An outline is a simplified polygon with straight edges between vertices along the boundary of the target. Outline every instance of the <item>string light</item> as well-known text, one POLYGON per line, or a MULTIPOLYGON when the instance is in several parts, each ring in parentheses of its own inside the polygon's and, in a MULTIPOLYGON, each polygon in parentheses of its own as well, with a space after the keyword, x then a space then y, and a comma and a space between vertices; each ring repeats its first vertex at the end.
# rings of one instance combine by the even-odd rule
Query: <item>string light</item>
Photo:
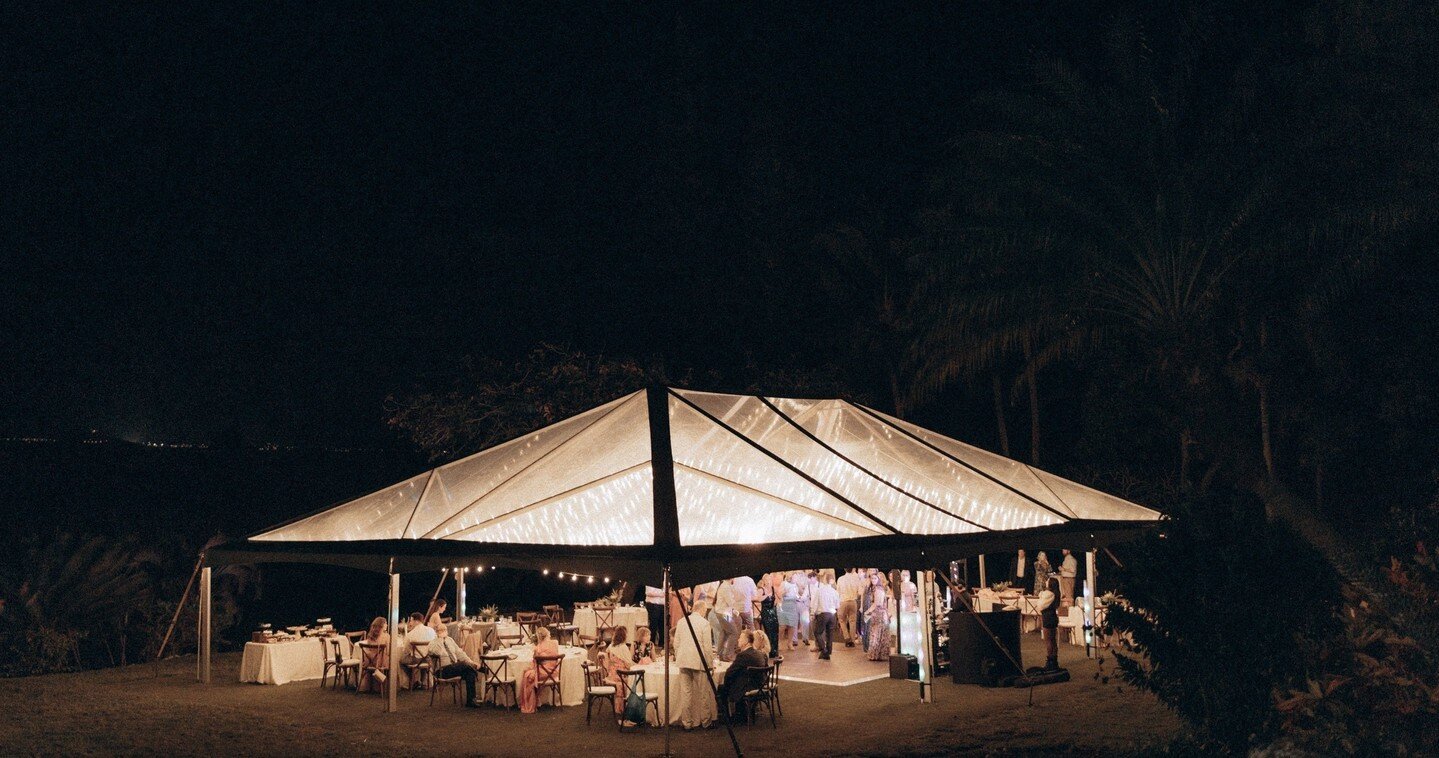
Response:
POLYGON ((547 576, 549 574, 549 570, 547 568, 542 570, 542 574, 547 576))
POLYGON ((558 577, 559 579, 563 579, 565 575, 565 572, 561 571, 562 572, 558 572, 558 577))

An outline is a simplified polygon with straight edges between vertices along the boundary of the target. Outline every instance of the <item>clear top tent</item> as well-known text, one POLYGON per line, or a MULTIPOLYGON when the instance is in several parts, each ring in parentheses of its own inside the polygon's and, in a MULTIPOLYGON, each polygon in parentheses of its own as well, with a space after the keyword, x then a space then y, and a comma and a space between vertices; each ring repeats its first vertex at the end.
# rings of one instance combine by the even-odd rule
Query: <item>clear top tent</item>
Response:
POLYGON ((771 398, 652 386, 513 440, 430 470, 368 495, 283 524, 211 551, 206 563, 293 561, 331 563, 396 574, 479 562, 524 567, 555 565, 571 571, 649 578, 662 563, 686 581, 706 581, 748 572, 848 563, 887 566, 933 566, 957 556, 1063 543, 1084 549, 1131 536, 1160 517, 1152 510, 844 400, 771 398))

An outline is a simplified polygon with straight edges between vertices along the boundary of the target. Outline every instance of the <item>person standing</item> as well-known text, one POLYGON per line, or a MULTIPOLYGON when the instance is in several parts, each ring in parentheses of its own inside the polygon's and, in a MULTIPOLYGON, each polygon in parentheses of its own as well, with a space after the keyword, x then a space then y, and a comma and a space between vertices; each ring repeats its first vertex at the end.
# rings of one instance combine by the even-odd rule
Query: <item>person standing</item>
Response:
POLYGON ((889 628, 889 596, 877 572, 872 576, 870 585, 866 593, 866 608, 864 612, 866 621, 866 652, 868 660, 877 661, 889 660, 891 636, 889 628))
POLYGON ((1042 632, 1046 642, 1046 670, 1053 670, 1058 668, 1058 657, 1057 634, 1059 623, 1057 610, 1058 606, 1059 580, 1058 576, 1050 576, 1039 595, 1035 605, 1040 609, 1042 632))
POLYGON ((1052 567, 1044 551, 1040 551, 1035 562, 1035 569, 1034 586, 1033 591, 1036 595, 1043 591, 1047 585, 1049 576, 1052 572, 1052 567))
POLYGON ((775 641, 769 650, 770 657, 778 657, 779 624, 777 606, 778 598, 775 597, 776 587, 773 579, 774 575, 767 574, 763 578, 757 590, 760 601, 760 625, 767 639, 775 641))
POLYGON ((756 584, 753 577, 746 575, 733 578, 733 584, 741 599, 738 607, 739 615, 739 622, 742 628, 752 630, 756 628, 755 621, 756 584))
POLYGON ((678 720, 685 730, 710 726, 718 715, 716 700, 712 691, 707 670, 713 666, 715 659, 710 626, 707 617, 708 609, 704 603, 697 603, 687 617, 681 619, 672 631, 674 638, 675 661, 680 671, 678 693, 679 705, 678 720))
POLYGON ((1018 549, 1013 571, 1011 572, 1010 583, 1012 587, 1022 592, 1026 585, 1026 578, 1028 575, 1028 567, 1026 553, 1024 549, 1018 549))
POLYGON ((840 603, 839 595, 830 578, 826 576, 818 585, 815 592, 815 602, 816 612, 812 622, 815 632, 816 646, 821 660, 830 660, 835 632, 837 627, 836 616, 840 603))
POLYGON ((666 643, 665 633, 667 628, 665 614, 665 594, 663 588, 645 585, 644 590, 644 602, 647 613, 649 628, 653 630, 654 640, 662 649, 666 643))
POLYGON ((718 628, 718 640, 717 647, 719 659, 726 661, 733 661, 736 654, 740 631, 739 607, 743 600, 732 579, 728 579, 721 583, 716 592, 717 600, 713 616, 718 628))
POLYGON ((864 588, 863 581, 859 574, 858 569, 850 568, 838 579, 836 588, 840 599, 838 619, 844 639, 846 647, 853 647, 857 636, 858 606, 859 600, 864 588))
POLYGON ((793 581, 793 577, 783 579, 779 585, 778 592, 780 600, 778 611, 779 634, 781 644, 787 644, 789 650, 795 649, 798 630, 799 612, 799 586, 793 581))
POLYGON ((917 612, 918 608, 917 603, 917 585, 911 579, 911 575, 910 571, 906 569, 901 571, 901 589, 900 591, 901 601, 900 605, 902 612, 909 613, 917 612))
POLYGON ((1062 549, 1063 558, 1059 570, 1059 583, 1061 602, 1062 607, 1067 608, 1073 606, 1074 594, 1078 566, 1077 560, 1069 549, 1062 549))

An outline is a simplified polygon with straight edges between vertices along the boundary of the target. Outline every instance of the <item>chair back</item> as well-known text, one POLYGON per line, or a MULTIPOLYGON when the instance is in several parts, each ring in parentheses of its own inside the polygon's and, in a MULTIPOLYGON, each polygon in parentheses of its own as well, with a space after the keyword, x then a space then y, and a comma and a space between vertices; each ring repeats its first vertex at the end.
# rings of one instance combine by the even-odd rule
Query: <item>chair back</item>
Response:
POLYGON ((557 605, 546 605, 542 606, 543 612, 547 615, 549 623, 554 624, 562 624, 564 621, 564 614, 562 606, 557 605))
POLYGON ((485 677, 486 688, 495 686, 508 684, 508 670, 509 656, 501 654, 486 654, 481 656, 481 670, 485 677))
POLYGON ((598 665, 589 661, 582 661, 581 665, 584 675, 585 689, 586 695, 590 694, 593 687, 598 686, 603 681, 604 675, 603 669, 598 665))
POLYGON ((646 694, 645 683, 645 670, 637 668, 617 672, 624 679, 629 692, 636 692, 643 696, 646 694))
POLYGON ((767 692, 774 690, 777 685, 777 674, 778 666, 774 664, 760 667, 752 666, 747 668, 746 692, 758 690, 767 692))
POLYGON ((615 606, 601 606, 597 605, 593 607, 596 618, 596 625, 598 629, 613 628, 615 625, 615 606))
POLYGON ((367 672, 379 670, 386 668, 388 645, 380 643, 362 641, 356 644, 360 650, 360 659, 362 672, 367 672))
POLYGON ((522 636, 526 639, 532 641, 536 640, 536 631, 540 625, 539 621, 532 617, 527 617, 518 621, 522 636))
POLYGON ((496 635, 501 647, 510 647, 519 642, 523 639, 523 635, 508 634, 504 635, 496 635))
POLYGON ((343 662, 343 657, 339 637, 331 637, 326 640, 329 644, 331 648, 333 656, 333 660, 337 665, 343 662))
POLYGON ((536 688, 548 686, 560 687, 560 681, 561 671, 564 659, 564 655, 546 656, 534 656, 536 672, 536 680, 535 684, 536 688))

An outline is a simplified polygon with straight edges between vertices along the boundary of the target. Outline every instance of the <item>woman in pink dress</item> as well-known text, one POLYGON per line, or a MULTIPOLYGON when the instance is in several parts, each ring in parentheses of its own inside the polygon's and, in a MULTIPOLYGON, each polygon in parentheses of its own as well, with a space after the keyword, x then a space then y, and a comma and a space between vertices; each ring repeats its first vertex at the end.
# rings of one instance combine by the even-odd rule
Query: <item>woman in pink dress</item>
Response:
POLYGON ((617 696, 614 701, 614 709, 617 714, 622 713, 628 693, 625 680, 620 673, 629 670, 633 664, 633 650, 627 639, 627 627, 615 627, 613 640, 604 654, 603 666, 604 680, 616 687, 617 696))
MULTIPOLYGON (((538 706, 538 694, 536 685, 541 679, 539 661, 535 662, 523 672, 517 689, 520 709, 522 713, 536 713, 538 706)), ((540 626, 535 632, 536 642, 533 653, 534 657, 559 655, 559 648, 557 642, 550 638, 549 629, 540 626)), ((558 666, 558 661, 544 663, 544 675, 550 676, 558 666)))

